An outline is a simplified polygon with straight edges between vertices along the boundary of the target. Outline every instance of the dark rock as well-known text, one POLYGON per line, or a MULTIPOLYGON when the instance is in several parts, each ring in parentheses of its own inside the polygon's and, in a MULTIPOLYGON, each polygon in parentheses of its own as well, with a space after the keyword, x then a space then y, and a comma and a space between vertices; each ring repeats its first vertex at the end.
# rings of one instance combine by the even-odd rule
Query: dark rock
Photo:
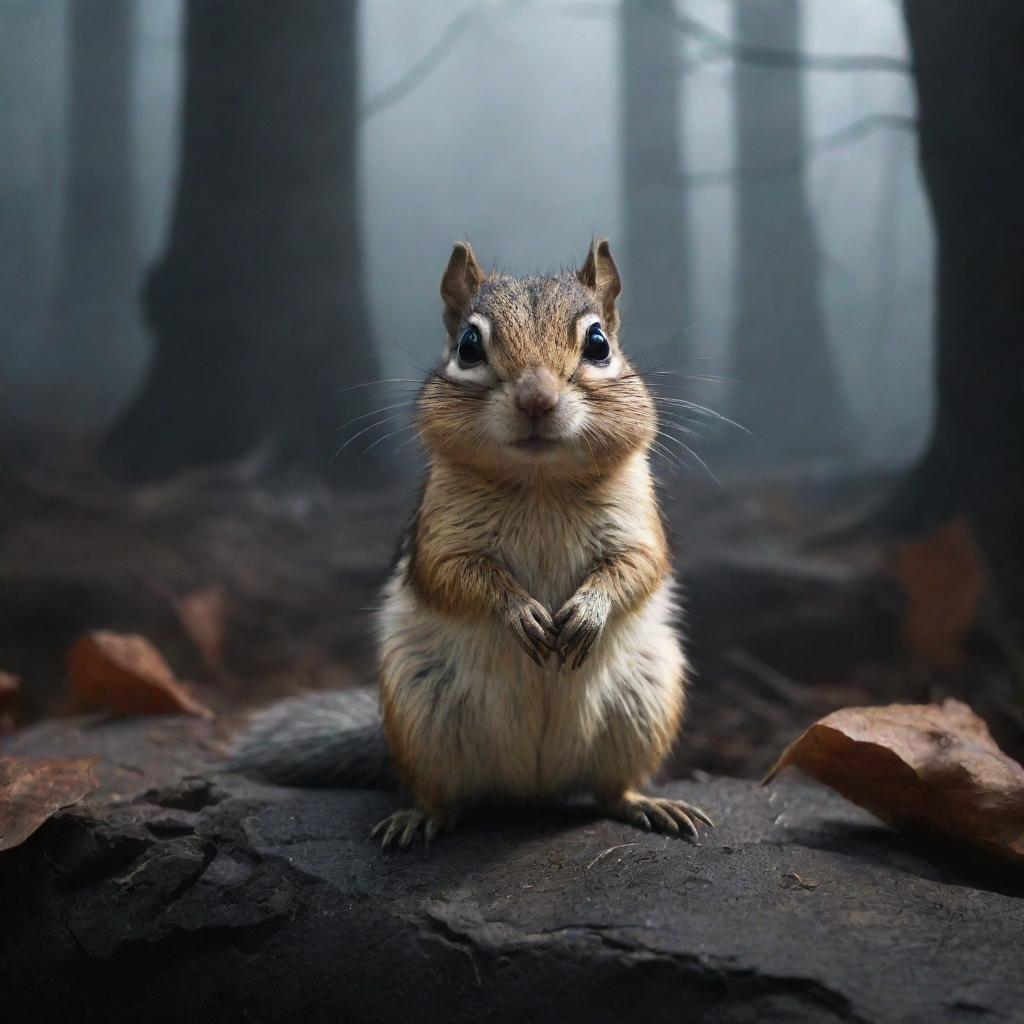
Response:
POLYGON ((57 817, 0 862, 0 1021, 235 1021, 618 1021, 763 1022, 1020 1020, 1024 998, 1024 902, 926 858, 906 841, 827 792, 790 781, 770 790, 726 778, 668 788, 705 807, 720 825, 697 847, 598 819, 584 807, 480 816, 425 851, 383 857, 366 834, 399 798, 382 793, 277 789, 216 772, 215 724, 188 720, 155 719, 102 723, 78 718, 13 736, 4 752, 32 756, 102 755, 100 791, 57 817))

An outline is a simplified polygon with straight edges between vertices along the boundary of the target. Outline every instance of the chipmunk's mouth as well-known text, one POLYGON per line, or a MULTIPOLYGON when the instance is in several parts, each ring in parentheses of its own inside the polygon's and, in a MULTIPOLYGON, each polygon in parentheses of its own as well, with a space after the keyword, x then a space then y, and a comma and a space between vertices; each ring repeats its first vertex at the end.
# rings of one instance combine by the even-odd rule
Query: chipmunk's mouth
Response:
POLYGON ((519 450, 531 453, 542 453, 550 450, 558 446, 559 442, 555 439, 545 437, 539 434, 531 434, 526 437, 513 442, 513 446, 519 450))

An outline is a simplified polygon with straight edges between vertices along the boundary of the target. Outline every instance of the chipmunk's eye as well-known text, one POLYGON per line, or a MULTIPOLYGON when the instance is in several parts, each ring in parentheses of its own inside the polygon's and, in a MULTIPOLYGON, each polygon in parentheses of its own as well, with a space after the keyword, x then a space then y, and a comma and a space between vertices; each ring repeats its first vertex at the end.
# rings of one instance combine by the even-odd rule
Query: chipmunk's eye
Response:
POLYGON ((597 363, 604 363, 610 358, 610 344, 600 324, 595 322, 587 329, 583 355, 585 359, 597 363))
POLYGON ((461 333, 457 350, 458 361, 461 366, 467 368, 478 365, 484 361, 485 355, 480 334, 475 326, 470 325, 461 333))

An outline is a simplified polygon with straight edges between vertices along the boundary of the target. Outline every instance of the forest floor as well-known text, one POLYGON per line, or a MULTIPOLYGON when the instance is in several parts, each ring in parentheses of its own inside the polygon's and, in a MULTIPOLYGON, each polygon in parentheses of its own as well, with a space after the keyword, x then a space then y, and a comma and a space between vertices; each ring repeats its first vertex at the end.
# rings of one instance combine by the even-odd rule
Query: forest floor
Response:
MULTIPOLYGON (((226 736, 246 710, 282 695, 365 683, 373 677, 372 611, 402 522, 411 510, 413 488, 408 480, 378 479, 357 489, 339 492, 319 483, 269 483, 243 465, 213 472, 193 472, 161 485, 129 489, 102 482, 4 481, 0 487, 0 670, 21 680, 7 725, 23 725, 70 710, 66 653, 84 631, 98 629, 141 634, 151 641, 202 701, 219 713, 226 736)), ((665 485, 666 508, 675 536, 689 647, 695 667, 689 716, 668 773, 679 778, 702 772, 757 777, 807 725, 838 707, 960 697, 986 719, 1007 754, 1024 756, 1024 682, 1019 657, 994 623, 984 596, 983 572, 954 528, 917 542, 853 536, 835 528, 878 503, 890 481, 806 474, 783 479, 719 487, 676 476, 665 485)))
POLYGON ((687 721, 658 793, 703 806, 715 822, 694 845, 600 817, 587 805, 469 815, 431 850, 383 856, 369 831, 403 799, 397 792, 273 787, 225 770, 226 745, 249 709, 289 693, 364 684, 373 678, 372 610, 415 490, 408 479, 384 479, 342 492, 309 481, 267 482, 251 463, 132 490, 97 481, 0 480, 0 734, 0 965, 5 1021, 305 1020, 678 1020, 724 1021, 869 1022, 1010 1020, 1021 1003, 1020 816, 1013 812, 1024 774, 992 747, 984 727, 960 706, 838 715, 796 748, 823 751, 821 733, 834 734, 820 787, 790 775, 764 788, 757 781, 805 727, 842 707, 961 698, 987 721, 1006 755, 1024 756, 1024 673, 986 594, 986 573, 965 523, 953 522, 920 539, 877 538, 849 529, 887 494, 891 481, 810 475, 716 487, 673 476, 665 485, 694 673, 687 721), (69 715, 83 697, 117 697, 124 684, 132 715, 114 716, 110 699, 69 715), (134 703, 158 691, 195 715, 134 703))

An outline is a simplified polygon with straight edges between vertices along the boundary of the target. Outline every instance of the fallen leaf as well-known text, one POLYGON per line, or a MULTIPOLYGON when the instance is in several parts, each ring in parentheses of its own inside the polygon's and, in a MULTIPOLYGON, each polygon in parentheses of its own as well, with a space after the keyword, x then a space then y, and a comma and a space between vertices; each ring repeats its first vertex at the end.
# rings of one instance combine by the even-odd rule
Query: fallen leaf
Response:
POLYGON ((808 891, 816 889, 819 886, 817 882, 805 879, 798 873, 794 871, 786 873, 783 877, 788 880, 793 882, 798 887, 808 891))
POLYGON ((119 634, 107 631, 95 631, 83 635, 68 653, 68 668, 76 705, 80 708, 101 708, 124 714, 157 714, 182 713, 203 717, 212 717, 212 711, 192 696, 181 682, 177 680, 169 666, 154 646, 142 636, 119 634))
POLYGON ((18 677, 12 674, 0 671, 0 716, 7 714, 13 714, 20 691, 20 681, 18 677))
POLYGON ((948 698, 942 705, 894 705, 870 708, 848 708, 832 713, 810 727, 786 749, 763 781, 766 785, 788 766, 796 767, 895 827, 910 827, 948 840, 963 841, 1019 864, 1024 864, 1024 768, 998 748, 985 723, 964 704, 948 698))
POLYGON ((903 639, 909 651, 924 663, 941 671, 951 671, 964 664, 966 635, 976 620, 988 586, 988 573, 985 561, 966 517, 957 517, 922 538, 902 541, 895 552, 894 569, 905 591, 906 603, 902 626, 903 639))
POLYGON ((15 758, 0 758, 0 853, 21 844, 57 811, 76 803, 94 791, 99 784, 93 771, 97 758, 73 760, 34 760, 15 758))
POLYGON ((222 669, 226 629, 226 592, 223 586, 217 584, 192 591, 176 602, 175 607, 183 627, 209 667, 215 670, 222 669))

